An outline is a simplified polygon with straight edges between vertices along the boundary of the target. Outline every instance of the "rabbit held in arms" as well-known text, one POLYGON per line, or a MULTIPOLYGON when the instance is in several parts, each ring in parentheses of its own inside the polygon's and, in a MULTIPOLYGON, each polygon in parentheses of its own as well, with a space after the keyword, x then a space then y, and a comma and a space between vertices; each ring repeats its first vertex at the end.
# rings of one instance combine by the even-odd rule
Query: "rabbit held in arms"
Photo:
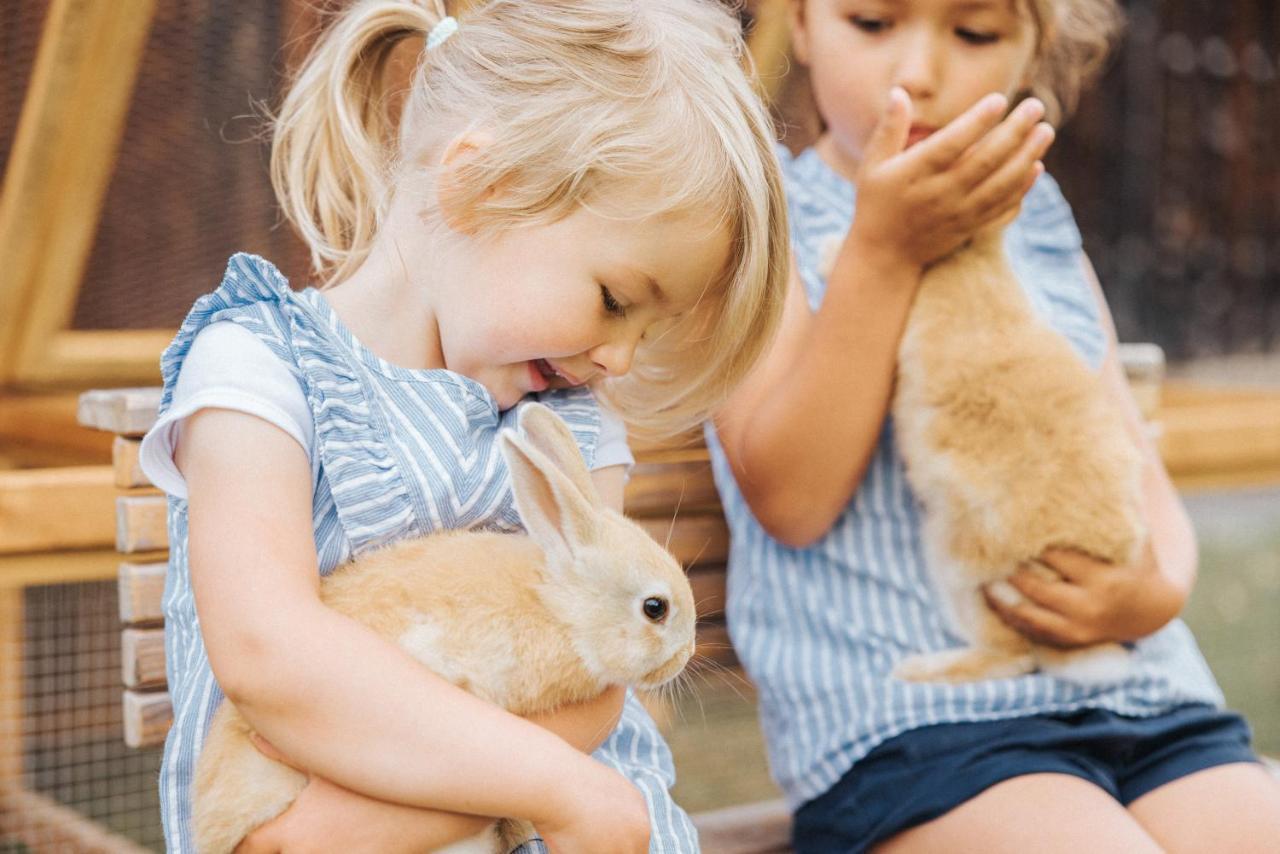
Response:
MULTIPOLYGON (((571 432, 553 411, 535 402, 520 410, 520 434, 505 430, 498 441, 511 471, 516 505, 529 535, 454 531, 401 542, 358 558, 322 580, 322 600, 331 608, 373 628, 447 680, 514 713, 527 716, 596 697, 612 684, 655 687, 677 676, 694 652, 695 609, 691 590, 679 563, 641 528, 601 503, 571 432)), ((263 756, 252 744, 250 726, 227 701, 218 710, 198 762, 194 800, 197 846, 201 853, 230 851, 249 831, 284 811, 305 785, 305 775, 263 756)), ((525 823, 506 819, 481 836, 449 847, 451 852, 508 851, 532 833, 525 823)))
POLYGON ((983 590, 1010 604, 1021 596, 1006 580, 1021 565, 1056 576, 1039 558, 1048 549, 1071 549, 1120 567, 1136 560, 1148 537, 1141 502, 1142 456, 1119 410, 1107 399, 1100 376, 1089 368, 1062 335, 1038 318, 1005 257, 1001 230, 992 227, 924 273, 900 344, 892 412, 908 481, 924 508, 925 549, 933 580, 954 625, 971 647, 911 656, 899 664, 895 675, 914 681, 966 681, 1013 676, 1038 669, 1081 684, 1121 679, 1129 667, 1129 654, 1121 645, 1106 643, 1069 651, 1035 644, 1002 622, 984 601, 983 590))

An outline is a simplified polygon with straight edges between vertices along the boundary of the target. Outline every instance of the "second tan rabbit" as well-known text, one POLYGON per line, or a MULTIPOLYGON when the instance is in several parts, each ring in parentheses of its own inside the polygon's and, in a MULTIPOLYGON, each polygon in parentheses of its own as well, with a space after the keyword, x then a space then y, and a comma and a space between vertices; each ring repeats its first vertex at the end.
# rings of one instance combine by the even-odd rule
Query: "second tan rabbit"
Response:
POLYGON ((1127 671, 1129 655, 1120 644, 1103 644, 1068 652, 1032 643, 1001 621, 984 602, 983 588, 1011 603, 1021 596, 1005 581, 1021 564, 1052 574, 1037 558, 1050 548, 1073 549, 1119 566, 1134 562, 1148 536, 1141 508, 1141 453, 1121 414, 1105 396, 1101 377, 1089 368, 1063 337, 1036 316, 1004 254, 1001 230, 988 228, 970 244, 925 271, 900 344, 892 415, 909 483, 924 508, 926 558, 943 603, 971 647, 909 657, 895 671, 908 680, 958 682, 1011 676, 1039 669, 1082 683, 1113 680, 1127 671))
MULTIPOLYGON (((521 716, 597 697, 607 686, 621 684, 651 688, 675 678, 693 654, 695 614, 691 590, 680 565, 637 524, 602 506, 571 432, 549 408, 531 403, 520 411, 521 435, 505 430, 498 441, 511 471, 517 509, 530 535, 452 531, 403 542, 360 557, 323 579, 320 595, 328 606, 373 628, 450 682, 521 716)), ((194 803, 197 849, 203 854, 231 851, 249 831, 283 812, 305 785, 305 775, 263 756, 250 742, 251 728, 230 702, 224 702, 215 716, 197 764, 194 803)), ((485 835, 448 847, 449 853, 509 851, 533 832, 523 821, 500 821, 485 835)))

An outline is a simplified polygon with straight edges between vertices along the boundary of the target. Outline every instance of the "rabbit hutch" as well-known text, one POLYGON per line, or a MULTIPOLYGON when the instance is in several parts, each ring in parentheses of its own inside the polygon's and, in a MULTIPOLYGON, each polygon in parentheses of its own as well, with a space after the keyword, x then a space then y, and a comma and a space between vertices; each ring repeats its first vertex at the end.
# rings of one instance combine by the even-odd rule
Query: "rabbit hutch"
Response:
MULTIPOLYGON (((117 497, 158 498, 111 462, 115 437, 76 423, 83 391, 157 386, 159 356, 194 298, 213 288, 229 254, 243 250, 271 258, 296 283, 307 282, 308 257, 276 209, 267 175, 262 106, 277 103, 283 81, 339 0, 271 0, 236 5, 197 0, 3 0, 0 15, 0 143, 0 569, 0 851, 154 851, 162 847, 156 786, 163 723, 137 747, 126 745, 121 673, 138 663, 121 652, 121 619, 135 618, 118 585, 120 565, 163 565, 163 539, 118 553, 117 497)), ((1280 10, 1265 0, 1226 4, 1195 0, 1129 0, 1129 32, 1106 76, 1063 132, 1049 160, 1076 212, 1124 341, 1155 342, 1184 380, 1146 382, 1147 414, 1158 424, 1165 460, 1186 490, 1275 489, 1280 480, 1280 171, 1274 154, 1279 128, 1280 10)), ((641 448, 627 508, 665 535, 679 504, 685 547, 707 603, 705 639, 721 666, 664 718, 680 776, 675 796, 701 819, 709 851, 782 851, 787 819, 767 774, 748 682, 735 668, 723 624, 724 528, 702 448, 641 448)), ((799 150, 820 132, 801 67, 788 59, 786 0, 756 0, 740 10, 763 93, 772 100, 782 143, 799 150)), ((1245 624, 1279 601, 1280 556, 1255 558, 1258 589, 1228 587, 1245 624)), ((1280 688, 1247 704, 1263 750, 1280 751, 1280 688)), ((1258 650, 1239 680, 1280 687, 1280 664, 1258 650)), ((1201 634, 1227 612, 1211 607, 1196 615, 1201 634)), ((160 624, 145 615, 139 625, 155 634, 160 624)))

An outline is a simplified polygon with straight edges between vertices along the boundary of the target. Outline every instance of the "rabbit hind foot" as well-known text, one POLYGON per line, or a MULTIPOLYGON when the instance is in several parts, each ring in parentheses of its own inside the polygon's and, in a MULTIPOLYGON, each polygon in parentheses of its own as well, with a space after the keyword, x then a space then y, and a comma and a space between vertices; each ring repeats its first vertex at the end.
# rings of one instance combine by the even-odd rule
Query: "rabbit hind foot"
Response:
POLYGON ((1036 659, 1027 652, 1015 652, 976 648, 966 648, 913 655, 904 659, 894 668, 893 676, 906 681, 962 683, 988 679, 1009 678, 1033 672, 1036 668, 1036 659))

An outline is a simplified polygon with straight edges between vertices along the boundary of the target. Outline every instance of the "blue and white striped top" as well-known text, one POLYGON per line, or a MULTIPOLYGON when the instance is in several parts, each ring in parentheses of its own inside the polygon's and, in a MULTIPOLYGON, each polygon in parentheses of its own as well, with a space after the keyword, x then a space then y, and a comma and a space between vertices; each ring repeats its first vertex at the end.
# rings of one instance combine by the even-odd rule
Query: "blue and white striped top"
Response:
MULTIPOLYGON (((294 293, 278 270, 263 259, 241 253, 231 258, 219 289, 198 299, 162 359, 164 386, 161 414, 171 406, 177 375, 197 333, 213 322, 231 321, 252 332, 292 371, 304 393, 314 419, 313 520, 320 571, 324 575, 353 556, 398 539, 455 528, 519 529, 506 467, 497 448, 498 429, 514 424, 518 407, 501 413, 485 388, 470 379, 445 370, 411 370, 388 363, 357 342, 316 289, 294 293)), ((195 762, 211 718, 223 696, 211 672, 199 628, 188 572, 186 500, 169 496, 170 563, 164 598, 167 672, 175 719, 166 741, 160 783, 167 849, 176 852, 192 851, 190 793, 195 762)), ((651 719, 633 696, 628 696, 620 724, 594 756, 630 778, 646 796, 652 821, 652 852, 696 852, 696 834, 687 816, 671 800, 668 790, 675 780, 671 756, 651 719)), ((544 393, 540 398, 567 421, 591 467, 600 435, 601 413, 592 395, 585 388, 544 393)), ((537 843, 520 847, 522 851, 541 849, 537 843)))
MULTIPOLYGON (((896 661, 911 653, 963 646, 963 640, 949 631, 932 597, 921 536, 921 515, 895 450, 892 420, 887 419, 862 484, 830 531, 810 547, 795 550, 771 538, 755 519, 736 485, 713 429, 706 430, 714 469, 732 534, 727 613, 733 644, 759 691, 761 714, 773 774, 794 808, 822 794, 879 743, 913 728, 939 723, 990 720, 1095 707, 1133 716, 1150 716, 1189 702, 1221 704, 1223 698, 1185 625, 1178 620, 1137 644, 1133 673, 1124 683, 1086 688, 1039 674, 960 685, 907 683, 889 676, 896 661)), ((1006 230, 1006 246, 1012 265, 1035 308, 1096 369, 1107 348, 1093 292, 1082 274, 1082 240, 1069 208, 1053 179, 1044 174, 1027 195, 1018 219, 1006 230)), ((809 149, 794 158, 781 151, 797 265, 812 309, 821 304, 826 283, 818 268, 824 247, 847 234, 854 210, 854 189, 809 149)))

